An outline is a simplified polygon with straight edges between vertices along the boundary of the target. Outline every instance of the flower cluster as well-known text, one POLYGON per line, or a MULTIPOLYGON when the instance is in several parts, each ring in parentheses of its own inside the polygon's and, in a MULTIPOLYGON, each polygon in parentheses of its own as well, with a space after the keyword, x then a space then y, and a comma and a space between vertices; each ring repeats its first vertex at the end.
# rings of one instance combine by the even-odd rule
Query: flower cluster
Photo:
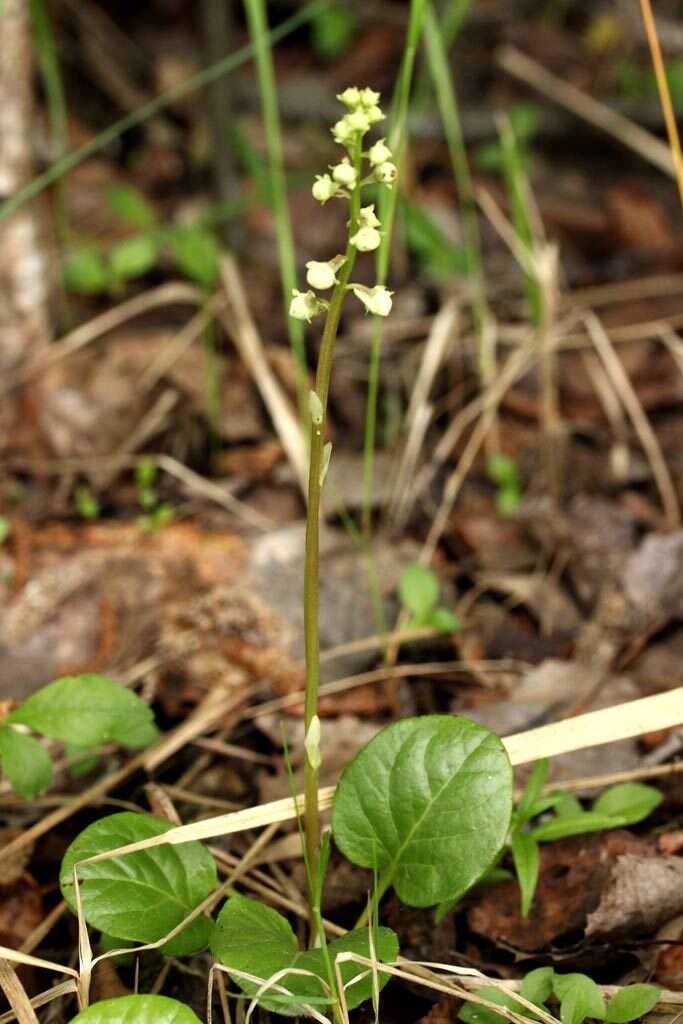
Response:
MULTIPOLYGON (((363 186, 376 182, 391 188, 397 176, 397 169, 392 160, 392 152, 382 137, 363 152, 362 140, 372 127, 383 121, 385 116, 379 105, 380 94, 371 89, 350 87, 337 97, 347 109, 346 113, 332 128, 333 138, 348 152, 326 174, 317 176, 312 188, 313 197, 322 204, 334 198, 352 200, 363 186), (362 169, 364 159, 368 164, 368 174, 363 178, 362 169)), ((328 310, 329 303, 317 295, 315 291, 325 291, 338 285, 338 272, 347 261, 347 256, 338 255, 327 262, 310 261, 306 264, 308 289, 305 293, 294 289, 289 312, 292 317, 310 322, 313 317, 328 310)), ((380 223, 372 204, 360 208, 348 243, 358 252, 369 252, 377 249, 381 243, 380 223)), ((387 317, 392 307, 392 292, 379 285, 372 288, 359 284, 350 283, 345 286, 362 302, 368 313, 387 317)))

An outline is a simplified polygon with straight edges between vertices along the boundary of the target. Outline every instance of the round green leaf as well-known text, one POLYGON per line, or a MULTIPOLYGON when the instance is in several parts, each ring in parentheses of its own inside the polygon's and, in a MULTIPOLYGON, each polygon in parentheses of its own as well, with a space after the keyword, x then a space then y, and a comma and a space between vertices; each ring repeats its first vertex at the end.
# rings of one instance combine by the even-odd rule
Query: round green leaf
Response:
POLYGON ((605 1007, 604 998, 600 989, 596 983, 586 975, 579 973, 572 973, 565 975, 554 974, 553 990, 560 1002, 560 1015, 562 1024, 582 1024, 585 1019, 589 1017, 598 1020, 605 1020, 605 1007))
MULTIPOLYGON (((290 995, 271 987, 258 1001, 262 1008, 288 1016, 306 1014, 304 1004, 323 1009, 330 1004, 328 975, 322 950, 317 949, 301 952, 289 923, 281 914, 255 900, 241 896, 234 896, 225 903, 217 919, 211 942, 211 949, 217 959, 229 969, 258 978, 262 982, 251 982, 239 973, 232 975, 235 982, 248 997, 254 998, 264 982, 281 972, 302 971, 307 973, 284 973, 275 984, 287 989, 290 995)), ((362 965, 349 962, 340 964, 341 974, 348 1008, 353 1009, 372 996, 372 976, 348 985, 368 969, 362 965)), ((327 945, 331 965, 340 953, 349 951, 365 957, 370 957, 369 931, 365 928, 350 932, 327 945)), ((391 962, 398 956, 398 944, 395 934, 388 928, 377 928, 373 934, 373 944, 376 958, 381 962, 391 962)), ((380 990, 389 979, 389 975, 378 973, 378 983, 380 990)))
POLYGON ((131 995, 101 1001, 93 1004, 73 1018, 71 1024, 200 1024, 199 1018, 188 1006, 174 999, 158 995, 131 995))
POLYGON ((0 727, 0 762, 16 793, 26 799, 33 799, 48 789, 52 779, 52 764, 48 753, 34 737, 19 732, 11 727, 0 727))
POLYGON ((593 804, 593 811, 597 813, 618 816, 624 824, 636 824, 648 816, 661 802, 663 798, 662 793, 654 787, 635 782, 629 782, 615 785, 606 790, 593 804))
MULTIPOLYGON (((156 942, 173 929, 213 891, 217 883, 215 862, 201 842, 188 842, 177 845, 167 844, 81 866, 78 870, 83 911, 88 924, 114 937, 141 943, 156 942)), ((123 812, 100 819, 82 831, 65 852, 60 871, 60 883, 63 896, 72 910, 76 910, 73 871, 74 864, 97 854, 162 834, 174 826, 144 813, 123 812)), ((208 943, 212 922, 200 915, 161 949, 169 955, 188 955, 201 949, 208 943)))
POLYGON ((489 870, 506 841, 512 808, 512 770, 506 750, 497 735, 467 719, 440 715, 403 720, 385 728, 347 766, 336 789, 331 826, 337 845, 349 860, 366 868, 378 867, 381 885, 393 884, 399 897, 409 905, 421 907, 457 899, 489 870))
POLYGON ((93 674, 84 674, 74 677, 64 677, 40 689, 10 715, 8 721, 26 725, 40 733, 88 749, 110 742, 116 742, 127 747, 143 747, 154 741, 158 735, 152 710, 134 693, 109 678, 93 674))
POLYGON ((553 991, 554 971, 552 967, 547 966, 534 969, 525 976, 520 989, 520 994, 533 1003, 539 1006, 544 1005, 550 997, 553 991))
POLYGON ((624 1024, 642 1017, 653 1009, 660 997, 661 991, 658 987, 650 984, 636 983, 623 988, 608 1002, 606 1017, 607 1024, 624 1024))

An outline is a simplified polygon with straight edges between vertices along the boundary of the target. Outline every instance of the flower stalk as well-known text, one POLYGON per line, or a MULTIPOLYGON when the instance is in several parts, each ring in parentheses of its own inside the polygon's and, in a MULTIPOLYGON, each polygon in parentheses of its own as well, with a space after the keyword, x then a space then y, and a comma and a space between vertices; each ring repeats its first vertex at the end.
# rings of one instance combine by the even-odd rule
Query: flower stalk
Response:
MULTIPOLYGON (((319 670, 319 539, 321 496, 332 448, 325 441, 326 416, 334 349, 344 300, 350 292, 361 301, 367 312, 387 316, 391 308, 391 292, 380 286, 370 287, 350 281, 357 254, 375 249, 381 243, 380 224, 372 206, 361 207, 362 190, 371 181, 390 187, 396 175, 390 152, 382 140, 364 154, 363 139, 370 128, 384 117, 378 105, 379 95, 371 90, 350 88, 337 98, 350 110, 331 130, 336 141, 346 149, 347 155, 325 175, 317 177, 312 189, 313 197, 323 204, 331 199, 340 198, 349 202, 348 240, 345 253, 325 263, 312 261, 307 264, 307 283, 312 287, 305 294, 294 290, 289 315, 307 321, 324 312, 326 316, 321 340, 314 390, 310 394, 310 452, 305 551, 304 588, 305 690, 304 714, 305 746, 304 773, 304 831, 310 907, 315 905, 315 894, 320 892, 320 826, 318 804, 320 761, 320 722, 318 716, 319 670), (325 290, 331 287, 333 291, 329 300, 320 298, 313 289, 325 290), (363 159, 369 160, 369 175, 363 179, 363 159)), ((311 944, 315 944, 318 930, 316 920, 312 913, 311 926, 311 944)))

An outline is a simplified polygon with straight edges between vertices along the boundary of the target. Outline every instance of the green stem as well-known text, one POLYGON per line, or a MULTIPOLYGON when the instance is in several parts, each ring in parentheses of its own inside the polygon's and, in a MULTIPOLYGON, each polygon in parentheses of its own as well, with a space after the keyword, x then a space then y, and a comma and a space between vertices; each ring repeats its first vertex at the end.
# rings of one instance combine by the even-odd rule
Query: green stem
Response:
MULTIPOLYGON (((316 374, 316 392, 322 407, 322 422, 310 424, 310 455, 305 549, 304 592, 305 688, 304 723, 306 735, 318 708, 319 674, 319 524, 322 486, 320 478, 323 452, 327 405, 334 348, 345 294, 356 255, 356 249, 349 242, 329 306, 323 332, 316 374)), ((310 907, 314 906, 318 880, 320 829, 318 802, 319 773, 306 755, 304 765, 304 820, 306 839, 306 848, 310 877, 310 907)), ((350 216, 349 237, 357 230, 360 207, 360 185, 352 192, 350 216)), ((354 156, 354 164, 360 172, 361 156, 361 143, 359 139, 354 156)), ((311 915, 311 943, 315 942, 317 930, 314 914, 311 915)))
POLYGON ((373 891, 371 900, 367 904, 355 925, 355 928, 360 928, 365 926, 368 922, 370 914, 376 915, 378 906, 381 899, 391 885, 395 871, 395 865, 392 864, 384 875, 380 877, 376 887, 373 891))

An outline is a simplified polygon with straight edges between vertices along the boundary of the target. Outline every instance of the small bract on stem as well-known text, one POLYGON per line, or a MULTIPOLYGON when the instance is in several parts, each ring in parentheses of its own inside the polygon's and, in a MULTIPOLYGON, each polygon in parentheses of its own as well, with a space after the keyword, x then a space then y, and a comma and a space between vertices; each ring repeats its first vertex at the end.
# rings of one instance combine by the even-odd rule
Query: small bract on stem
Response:
MULTIPOLYGON (((323 262, 311 261, 306 264, 308 291, 293 291, 289 315, 309 322, 318 315, 326 313, 316 374, 315 387, 310 396, 310 456, 305 557, 304 616, 306 676, 304 721, 307 739, 304 784, 306 857, 311 904, 318 889, 320 834, 318 807, 318 785, 320 764, 318 710, 319 669, 319 525, 321 495, 331 451, 325 443, 325 422, 334 347, 345 296, 351 292, 372 315, 387 316, 391 311, 392 293, 382 285, 372 287, 350 281, 357 253, 377 250, 381 241, 381 225, 372 205, 362 206, 362 189, 373 183, 391 188, 398 172, 383 138, 364 150, 364 139, 373 126, 385 119, 379 105, 380 94, 370 89, 351 87, 337 97, 348 111, 332 128, 333 140, 345 150, 345 155, 325 174, 317 176, 312 188, 312 197, 322 204, 338 198, 349 204, 348 238, 345 252, 323 262), (321 297, 316 292, 333 290, 329 299, 321 297)), ((311 920, 311 943, 317 942, 316 922, 311 920)))

